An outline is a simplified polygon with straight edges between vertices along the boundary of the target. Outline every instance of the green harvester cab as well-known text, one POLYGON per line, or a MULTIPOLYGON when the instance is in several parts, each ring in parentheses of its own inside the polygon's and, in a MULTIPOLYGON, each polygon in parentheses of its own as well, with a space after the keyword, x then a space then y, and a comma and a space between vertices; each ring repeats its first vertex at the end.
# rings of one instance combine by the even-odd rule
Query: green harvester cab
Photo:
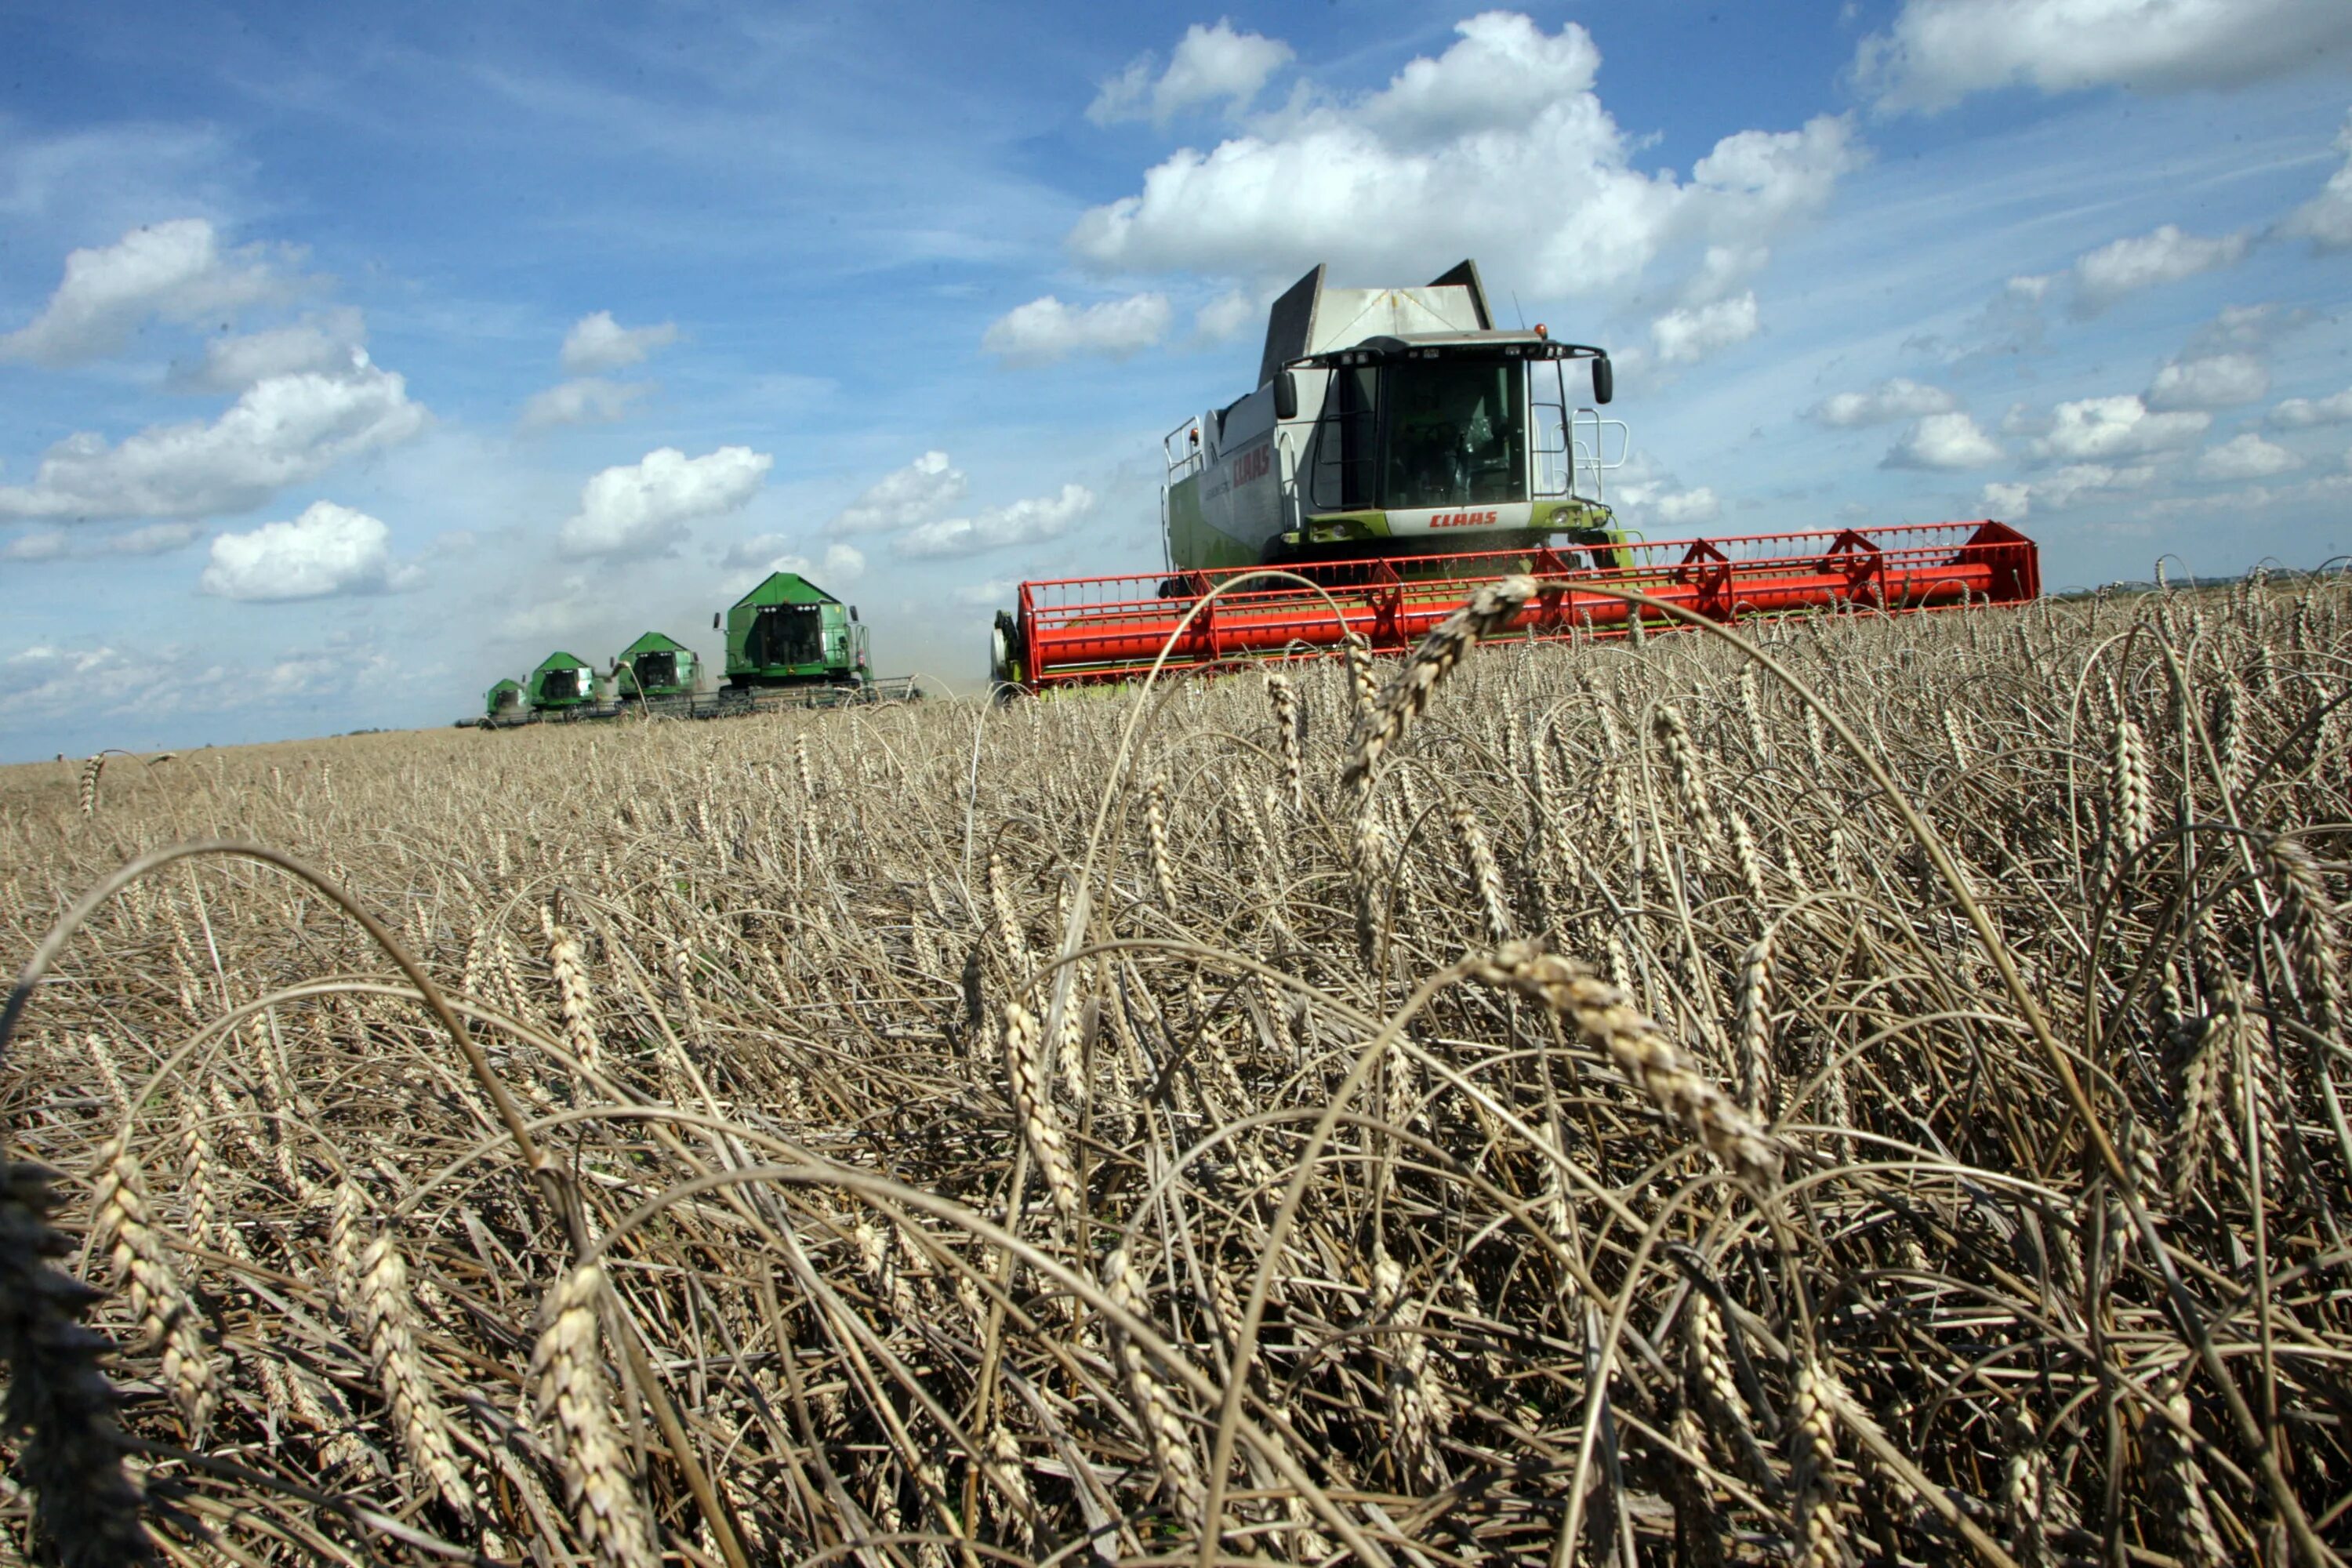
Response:
POLYGON ((551 654, 531 671, 526 690, 526 700, 530 710, 541 713, 560 712, 593 705, 596 694, 596 679, 593 668, 569 652, 559 651, 551 654))
POLYGON ((484 718, 490 721, 510 721, 520 718, 523 705, 523 689, 521 684, 510 679, 500 679, 485 692, 484 718))
POLYGON ((659 632, 648 630, 614 658, 610 679, 618 700, 655 700, 692 695, 699 671, 699 657, 691 649, 659 632))
POLYGON ((824 685, 864 687, 869 680, 866 636, 855 609, 795 573, 774 572, 721 616, 714 616, 714 630, 723 622, 726 635, 725 670, 730 689, 824 685))

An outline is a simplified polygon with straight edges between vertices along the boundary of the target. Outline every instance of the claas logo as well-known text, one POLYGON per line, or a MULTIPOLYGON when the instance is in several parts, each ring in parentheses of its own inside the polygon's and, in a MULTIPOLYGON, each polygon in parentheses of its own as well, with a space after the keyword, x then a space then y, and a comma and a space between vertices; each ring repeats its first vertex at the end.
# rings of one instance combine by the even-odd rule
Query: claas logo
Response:
POLYGON ((1433 529, 1492 526, 1498 521, 1499 512, 1495 510, 1490 510, 1438 513, 1433 517, 1430 525, 1433 529))
POLYGON ((1236 488, 1265 476, 1271 469, 1272 446, 1268 443, 1244 453, 1234 460, 1230 468, 1230 483, 1236 488))

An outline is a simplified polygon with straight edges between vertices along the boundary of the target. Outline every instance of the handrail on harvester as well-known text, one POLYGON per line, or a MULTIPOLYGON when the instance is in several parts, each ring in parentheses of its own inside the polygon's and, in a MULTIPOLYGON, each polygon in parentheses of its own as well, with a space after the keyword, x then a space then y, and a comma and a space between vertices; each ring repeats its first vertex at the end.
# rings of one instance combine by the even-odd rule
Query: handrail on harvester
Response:
MULTIPOLYGON (((2040 596, 2038 551, 2033 542, 2000 521, 1985 520, 1859 531, 1849 529, 1285 565, 1321 591, 1290 583, 1235 588, 1202 609, 1168 655, 1166 669, 1197 669, 1244 658, 1278 657, 1299 647, 1335 648, 1352 632, 1377 652, 1408 649, 1482 584, 1518 574, 1536 576, 1540 591, 1497 635, 1554 639, 1625 636, 1637 610, 1619 596, 1578 591, 1591 584, 1634 590, 1716 620, 1853 606, 1899 613, 1979 603, 2018 605, 2040 596)), ((1183 618, 1210 591, 1254 568, 1030 581, 1019 587, 1018 626, 1027 682, 1034 688, 1129 679, 1157 659, 1183 618)), ((1681 624, 1649 612, 1644 626, 1681 624)))

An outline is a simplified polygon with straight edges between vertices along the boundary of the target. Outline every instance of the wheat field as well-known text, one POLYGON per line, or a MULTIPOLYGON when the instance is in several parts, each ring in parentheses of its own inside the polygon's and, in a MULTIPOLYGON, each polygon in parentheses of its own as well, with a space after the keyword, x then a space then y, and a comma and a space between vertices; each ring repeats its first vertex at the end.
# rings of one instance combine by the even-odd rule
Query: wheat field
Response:
POLYGON ((1617 643, 1451 645, 1406 662, 1306 662, 1109 698, 400 735, 13 770, 0 788, 5 959, 28 980, 0 1062, 0 1352, 8 1372, 0 1562, 1028 1564, 1032 1563, 2329 1563, 2352 1530, 2352 1163, 2343 914, 2352 842, 2352 593, 2339 578, 2042 604, 2026 611, 1775 622, 1617 643))

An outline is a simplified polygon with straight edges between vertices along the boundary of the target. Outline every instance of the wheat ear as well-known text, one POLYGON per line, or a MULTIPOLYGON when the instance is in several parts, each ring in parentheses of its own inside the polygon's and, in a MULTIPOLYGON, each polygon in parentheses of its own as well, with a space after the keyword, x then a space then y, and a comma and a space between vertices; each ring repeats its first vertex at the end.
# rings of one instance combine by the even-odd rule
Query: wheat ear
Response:
POLYGON ((162 1349, 162 1381, 186 1424, 192 1443, 201 1442, 218 1403, 217 1379, 201 1332, 198 1307, 173 1269, 163 1231, 151 1218, 140 1165, 123 1136, 116 1136, 102 1148, 94 1173, 92 1246, 108 1256, 118 1277, 128 1279, 131 1307, 145 1342, 162 1349))
MULTIPOLYGON (((1173 1397, 1151 1371, 1140 1348, 1124 1332, 1115 1335, 1133 1405, 1170 1500, 1186 1516, 1197 1519, 1206 1504, 1198 1463, 1173 1397)), ((1140 1319, 1148 1316, 1144 1279, 1123 1247, 1111 1252, 1102 1268, 1106 1291, 1114 1305, 1140 1319)))
POLYGON ((1519 942, 1507 945, 1473 971, 1485 983, 1510 988, 1542 1003, 1606 1052, 1621 1072, 1661 1109, 1680 1122, 1730 1170, 1761 1187, 1778 1184, 1780 1157, 1765 1130, 1719 1087, 1703 1075, 1654 1022, 1635 1008, 1622 990, 1596 977, 1587 965, 1544 952, 1537 944, 1519 942))
POLYGON ((1076 1226, 1082 1195, 1076 1172, 1055 1109, 1044 1085, 1042 1046, 1038 1019, 1018 1002, 1004 1004, 1004 1064, 1013 1100, 1024 1136, 1045 1182, 1054 1206, 1066 1225, 1076 1226))
POLYGON ((1467 602, 1426 635, 1404 666, 1393 676, 1360 724, 1353 752, 1342 773, 1342 785, 1361 793, 1383 755, 1400 742, 1412 721, 1425 709, 1435 689, 1480 638, 1506 624, 1537 594, 1537 584, 1532 577, 1516 576, 1481 586, 1467 602))
POLYGON ((0 1363, 8 1373, 0 1418, 16 1448, 13 1469, 34 1491, 34 1525, 75 1568, 110 1568, 152 1563, 153 1552, 140 1517, 144 1498, 123 1467, 124 1438, 114 1415, 118 1396, 99 1366, 112 1343, 79 1321, 100 1293, 47 1265, 72 1250, 72 1243, 49 1222, 57 1207, 52 1173, 30 1163, 0 1161, 0 1363))
POLYGON ((625 1445, 614 1422, 598 1344, 597 1305, 605 1281, 601 1266, 591 1263, 566 1272, 551 1291, 545 1325, 534 1347, 530 1367, 540 1415, 552 1418, 559 1431, 568 1499, 579 1511, 579 1521, 599 1560, 610 1568, 659 1568, 651 1523, 626 1462, 625 1445))
POLYGON ((435 1397, 416 1342, 416 1313, 410 1292, 405 1261, 388 1231, 373 1240, 359 1258, 356 1286, 362 1321, 373 1363, 404 1448, 413 1465, 454 1509, 470 1517, 476 1500, 458 1467, 446 1420, 435 1397))

